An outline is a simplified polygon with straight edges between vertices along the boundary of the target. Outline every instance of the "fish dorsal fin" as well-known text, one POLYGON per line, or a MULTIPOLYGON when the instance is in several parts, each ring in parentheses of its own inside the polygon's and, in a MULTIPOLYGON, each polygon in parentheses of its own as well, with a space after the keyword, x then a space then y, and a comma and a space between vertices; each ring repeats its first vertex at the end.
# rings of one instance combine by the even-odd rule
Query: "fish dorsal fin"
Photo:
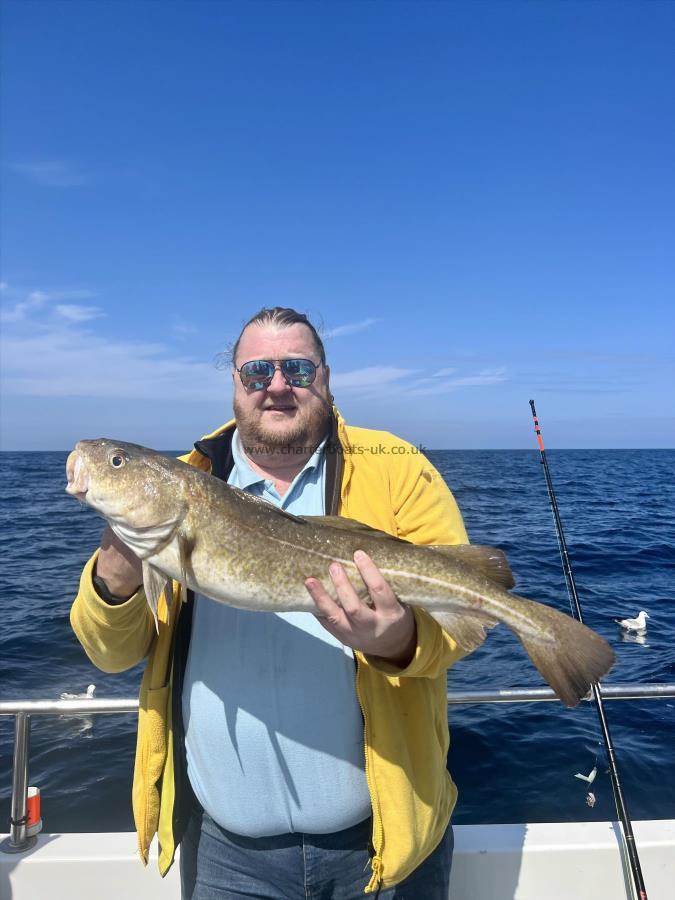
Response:
POLYGON ((160 571, 144 560, 142 564, 143 576, 143 583, 147 601, 153 616, 157 633, 159 633, 158 616, 158 604, 161 594, 164 592, 167 606, 171 605, 173 596, 172 585, 172 579, 160 571))
MULTIPOLYGON (((444 554, 451 559, 479 572, 507 591, 515 586, 515 581, 505 554, 499 549, 482 545, 459 544, 455 545, 415 545, 444 554)), ((353 534, 361 534, 408 545, 410 542, 356 520, 337 516, 306 516, 305 521, 312 524, 323 525, 348 531, 353 534)))
POLYGON ((379 529, 374 528, 366 524, 359 521, 343 517, 335 516, 306 516, 305 521, 312 524, 328 526, 341 529, 355 534, 359 533, 368 535, 401 543, 410 544, 410 542, 406 541, 379 529))
POLYGON ((290 513, 276 506, 260 497, 253 495, 235 486, 228 485, 229 490, 235 493, 238 499, 243 500, 252 507, 259 509, 264 508, 267 515, 274 515, 291 520, 299 524, 306 524, 307 519, 290 513))
POLYGON ((472 544, 458 544, 456 545, 432 545, 430 548, 451 558, 457 562, 461 563, 482 574, 506 590, 513 588, 515 584, 514 577, 504 553, 499 549, 487 546, 472 544))

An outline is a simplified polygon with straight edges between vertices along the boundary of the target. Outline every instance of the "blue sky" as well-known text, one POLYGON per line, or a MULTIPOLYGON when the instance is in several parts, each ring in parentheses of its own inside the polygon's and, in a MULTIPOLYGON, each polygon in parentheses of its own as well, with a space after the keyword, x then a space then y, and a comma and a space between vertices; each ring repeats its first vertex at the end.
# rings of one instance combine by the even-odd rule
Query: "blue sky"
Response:
POLYGON ((69 449, 78 438, 107 436, 180 450, 230 416, 230 375, 214 366, 214 356, 235 338, 243 321, 263 305, 293 305, 323 325, 338 405, 351 423, 387 429, 431 448, 536 448, 527 400, 535 398, 547 447, 674 447, 675 185, 675 4, 668 2, 231 2, 20 2, 5 0, 2 41, 2 434, 2 449, 69 449))

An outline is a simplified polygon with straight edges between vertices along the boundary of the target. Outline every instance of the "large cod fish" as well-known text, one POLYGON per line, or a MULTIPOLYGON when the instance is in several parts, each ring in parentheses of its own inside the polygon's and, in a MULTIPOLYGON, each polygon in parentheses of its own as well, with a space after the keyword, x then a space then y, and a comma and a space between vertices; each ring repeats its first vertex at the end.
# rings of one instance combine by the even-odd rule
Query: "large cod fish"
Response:
POLYGON ((157 622, 157 601, 171 578, 206 596, 232 606, 252 610, 317 612, 303 581, 310 577, 321 579, 335 598, 326 575, 329 562, 340 561, 360 596, 369 599, 352 555, 359 548, 372 557, 401 603, 426 609, 464 650, 470 651, 482 644, 487 630, 502 621, 517 635, 535 666, 566 706, 575 706, 611 667, 616 657, 605 640, 576 620, 545 605, 507 593, 515 583, 503 553, 493 548, 468 545, 433 547, 415 545, 340 516, 297 517, 279 509, 185 463, 137 445, 105 439, 80 441, 67 459, 67 492, 91 506, 106 519, 117 536, 142 560, 145 594, 157 622))

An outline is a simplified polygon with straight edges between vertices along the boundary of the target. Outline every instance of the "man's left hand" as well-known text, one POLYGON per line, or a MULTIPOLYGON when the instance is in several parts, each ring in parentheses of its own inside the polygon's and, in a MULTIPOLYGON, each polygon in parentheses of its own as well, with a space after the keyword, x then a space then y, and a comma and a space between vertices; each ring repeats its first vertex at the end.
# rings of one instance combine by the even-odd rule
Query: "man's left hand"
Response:
POLYGON ((337 595, 337 602, 329 595, 319 580, 312 578, 306 579, 305 584, 320 614, 319 620, 326 629, 343 644, 367 654, 378 656, 404 669, 411 661, 416 649, 416 627, 412 609, 401 604, 375 564, 364 551, 355 551, 354 561, 370 596, 372 606, 361 599, 350 582, 344 568, 338 563, 332 563, 329 568, 329 574, 337 595))

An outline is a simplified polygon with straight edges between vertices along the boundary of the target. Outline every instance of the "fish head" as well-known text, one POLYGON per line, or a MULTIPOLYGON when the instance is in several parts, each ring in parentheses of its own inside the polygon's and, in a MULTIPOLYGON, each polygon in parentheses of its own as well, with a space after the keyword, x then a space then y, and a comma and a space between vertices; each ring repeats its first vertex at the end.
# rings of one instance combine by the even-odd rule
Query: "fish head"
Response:
POLYGON ((145 530, 169 521, 178 522, 187 505, 183 497, 184 483, 176 469, 176 461, 168 459, 156 451, 129 443, 103 438, 79 441, 69 456, 66 465, 67 481, 66 492, 90 506, 110 522, 113 527, 118 524, 132 530, 145 530))

